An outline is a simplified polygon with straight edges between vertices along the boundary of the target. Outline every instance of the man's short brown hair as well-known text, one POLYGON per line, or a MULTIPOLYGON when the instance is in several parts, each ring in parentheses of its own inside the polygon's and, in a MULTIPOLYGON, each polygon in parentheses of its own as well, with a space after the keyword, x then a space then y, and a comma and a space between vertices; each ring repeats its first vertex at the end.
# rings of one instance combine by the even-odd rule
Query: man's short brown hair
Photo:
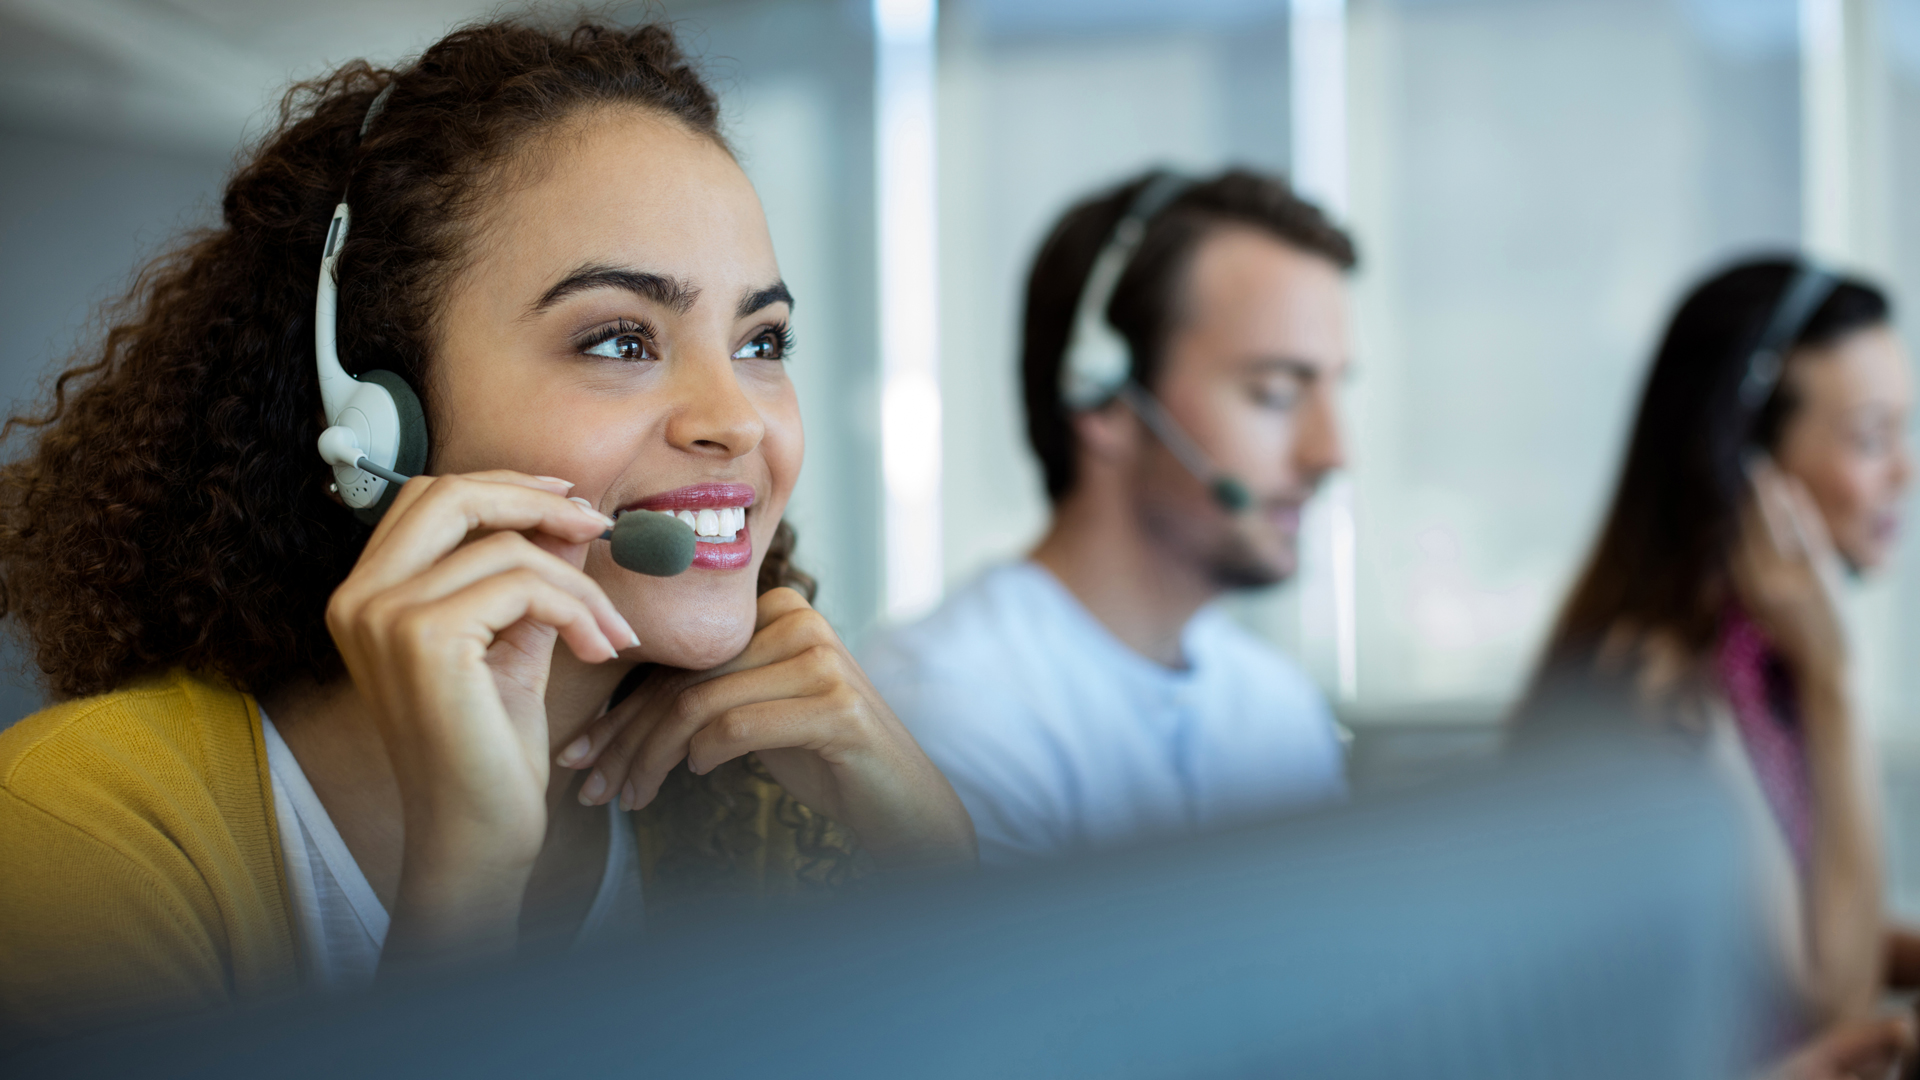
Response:
MULTIPOLYGON (((1139 248, 1118 283, 1105 316, 1131 347, 1131 377, 1149 390, 1155 387, 1164 348, 1174 329, 1185 271, 1198 247, 1218 226, 1236 224, 1249 225, 1301 250, 1327 259, 1347 271, 1358 262, 1352 239, 1315 206, 1299 198, 1285 180, 1237 168, 1191 185, 1150 220, 1139 248)), ((1028 438, 1043 467, 1049 498, 1057 504, 1076 483, 1075 443, 1070 414, 1061 394, 1061 369, 1082 291, 1097 255, 1140 192, 1163 172, 1156 169, 1073 206, 1061 217, 1036 256, 1027 284, 1021 348, 1028 438)))

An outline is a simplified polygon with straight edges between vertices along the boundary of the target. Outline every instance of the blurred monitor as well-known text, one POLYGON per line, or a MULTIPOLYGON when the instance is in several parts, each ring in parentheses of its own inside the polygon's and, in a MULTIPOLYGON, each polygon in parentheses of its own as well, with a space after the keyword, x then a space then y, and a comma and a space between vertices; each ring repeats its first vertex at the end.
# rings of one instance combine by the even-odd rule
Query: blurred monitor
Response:
POLYGON ((632 947, 437 985, 391 986, 358 998, 310 1001, 50 1049, 17 1063, 10 1075, 76 1077, 763 1077, 1240 1077, 1700 1080, 1749 1074, 1756 1021, 1769 1007, 1733 813, 1700 772, 1663 756, 1590 746, 1520 768, 1301 820, 1022 872, 867 889, 840 903, 775 913, 716 912, 701 920, 654 926, 632 947))

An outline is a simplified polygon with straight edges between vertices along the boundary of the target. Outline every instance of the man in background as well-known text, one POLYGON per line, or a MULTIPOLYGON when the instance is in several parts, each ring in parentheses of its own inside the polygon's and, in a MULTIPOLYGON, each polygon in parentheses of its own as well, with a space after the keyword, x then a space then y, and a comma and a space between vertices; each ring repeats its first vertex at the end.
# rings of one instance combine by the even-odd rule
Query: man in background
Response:
POLYGON ((1327 703, 1295 665, 1209 605, 1226 592, 1274 586, 1296 573, 1302 507, 1326 474, 1343 463, 1336 401, 1349 353, 1346 276, 1356 263, 1351 239, 1279 180, 1238 169, 1198 183, 1155 171, 1076 205, 1057 223, 1036 257, 1027 286, 1022 356, 1028 435, 1042 466, 1053 512, 1048 532, 1026 560, 987 571, 923 621, 881 637, 868 651, 865 669, 968 805, 985 862, 1004 864, 1194 832, 1339 797, 1344 791, 1342 747, 1327 703))

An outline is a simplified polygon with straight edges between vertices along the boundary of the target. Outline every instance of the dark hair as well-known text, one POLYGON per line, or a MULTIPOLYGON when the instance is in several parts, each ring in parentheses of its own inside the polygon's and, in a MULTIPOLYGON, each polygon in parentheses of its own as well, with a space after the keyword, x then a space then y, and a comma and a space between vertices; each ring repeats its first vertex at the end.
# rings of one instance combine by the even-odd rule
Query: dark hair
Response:
MULTIPOLYGON (((1791 375, 1796 360, 1789 356, 1786 373, 1757 412, 1742 406, 1739 388, 1766 324, 1801 264, 1789 257, 1745 261, 1717 273, 1691 290, 1671 319, 1643 391, 1619 481, 1593 553, 1558 618, 1542 668, 1542 677, 1594 667, 1602 644, 1612 633, 1661 634, 1692 657, 1710 649, 1729 593, 1729 564, 1746 487, 1744 457, 1750 447, 1772 452, 1798 405, 1791 375)), ((1793 340, 1796 348, 1828 344, 1857 331, 1886 324, 1892 318, 1888 300, 1876 286, 1845 277, 1793 340)))
MULTIPOLYGON (((114 313, 105 341, 82 351, 57 381, 45 412, 8 421, 35 433, 30 450, 0 471, 0 611, 23 625, 50 690, 61 697, 105 692, 146 673, 178 666, 222 676, 258 694, 294 677, 331 678, 342 669, 323 617, 327 599, 354 564, 370 531, 328 494, 330 472, 313 449, 323 422, 312 341, 317 267, 332 208, 346 192, 355 220, 339 261, 341 356, 351 372, 385 367, 423 391, 441 290, 463 260, 468 223, 520 148, 556 123, 598 106, 644 107, 721 143, 716 99, 665 26, 611 27, 588 22, 556 29, 513 18, 457 29, 403 68, 385 71, 359 61, 287 91, 277 127, 259 143, 225 188, 221 222, 145 268, 114 313), (371 101, 386 87, 393 92, 364 139, 359 132, 371 101)), ((791 581, 792 534, 783 525, 762 568, 762 585, 791 581)))
MULTIPOLYGON (((1177 325, 1185 271, 1202 242, 1222 225, 1249 225, 1301 250, 1327 259, 1347 271, 1358 262, 1352 240, 1316 207, 1298 197, 1285 181, 1243 169, 1232 169, 1188 187, 1150 220, 1138 250, 1117 285, 1105 316, 1131 347, 1133 379, 1151 390, 1156 384, 1163 350, 1177 325)), ((1075 205, 1062 216, 1036 254, 1026 288, 1022 346, 1024 397, 1029 440, 1042 465, 1049 498, 1057 503, 1076 485, 1076 445, 1069 412, 1061 395, 1061 370, 1081 293, 1100 250, 1141 191, 1164 172, 1156 169, 1075 205)))

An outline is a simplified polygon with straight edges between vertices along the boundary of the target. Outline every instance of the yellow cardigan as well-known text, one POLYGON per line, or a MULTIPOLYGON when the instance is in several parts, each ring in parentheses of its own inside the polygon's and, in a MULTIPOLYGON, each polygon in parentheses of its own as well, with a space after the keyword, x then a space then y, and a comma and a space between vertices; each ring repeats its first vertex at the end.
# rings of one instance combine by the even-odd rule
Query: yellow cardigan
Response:
MULTIPOLYGON (((0 1047, 70 1035, 100 1025, 294 993, 301 986, 301 961, 285 879, 259 711, 252 697, 212 680, 176 672, 111 693, 49 707, 0 734, 0 1047)), ((750 758, 702 778, 678 769, 655 804, 635 817, 649 922, 717 895, 790 896, 832 889, 860 871, 851 834, 795 802, 750 758)))

